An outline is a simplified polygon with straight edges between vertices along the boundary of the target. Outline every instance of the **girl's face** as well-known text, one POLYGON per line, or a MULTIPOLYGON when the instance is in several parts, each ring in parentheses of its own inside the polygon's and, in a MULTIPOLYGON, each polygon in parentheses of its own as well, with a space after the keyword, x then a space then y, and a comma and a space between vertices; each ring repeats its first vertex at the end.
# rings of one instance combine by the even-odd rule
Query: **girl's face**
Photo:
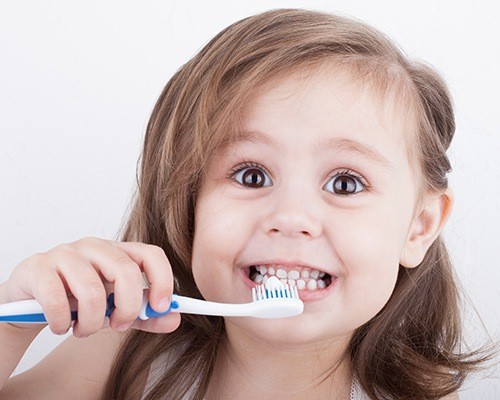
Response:
POLYGON ((347 336, 378 313, 388 300, 395 285, 400 261, 411 225, 417 198, 416 174, 408 159, 408 145, 412 139, 407 127, 394 111, 397 105, 391 96, 384 98, 383 108, 379 95, 331 69, 305 74, 296 74, 270 86, 249 104, 243 121, 244 135, 211 158, 196 208, 192 268, 199 289, 207 300, 235 303, 251 302, 251 287, 273 273, 299 287, 299 295, 306 305, 303 314, 291 318, 268 320, 245 318, 226 318, 226 329, 279 343, 307 343, 347 336))

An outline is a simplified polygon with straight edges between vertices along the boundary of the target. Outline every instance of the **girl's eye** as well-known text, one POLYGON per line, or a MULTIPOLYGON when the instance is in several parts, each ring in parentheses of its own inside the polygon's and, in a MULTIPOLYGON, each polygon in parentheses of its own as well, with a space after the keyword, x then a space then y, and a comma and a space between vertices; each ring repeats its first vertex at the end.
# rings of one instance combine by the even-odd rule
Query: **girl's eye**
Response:
POLYGON ((355 175, 350 171, 341 171, 332 176, 329 180, 323 187, 323 189, 329 192, 336 194, 345 196, 355 194, 365 190, 368 186, 364 179, 360 177, 355 175))
POLYGON ((237 170, 231 175, 237 182, 246 187, 253 188, 261 188, 271 186, 272 182, 266 171, 262 167, 255 165, 249 165, 241 167, 237 170))

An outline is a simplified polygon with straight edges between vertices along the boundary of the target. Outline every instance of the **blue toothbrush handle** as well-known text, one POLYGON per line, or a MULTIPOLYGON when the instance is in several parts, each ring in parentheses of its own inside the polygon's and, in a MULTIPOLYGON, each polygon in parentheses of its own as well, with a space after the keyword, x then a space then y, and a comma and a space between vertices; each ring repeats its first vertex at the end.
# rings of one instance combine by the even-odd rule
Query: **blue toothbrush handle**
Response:
MULTIPOLYGON (((45 323, 47 322, 41 306, 36 300, 25 300, 12 303, 4 304, 0 304, 0 322, 23 323, 45 323)), ((143 296, 143 302, 138 319, 145 320, 151 317, 159 317, 168 314, 174 310, 179 308, 179 304, 175 295, 172 296, 172 300, 169 309, 164 312, 159 313, 152 309, 148 301, 149 291, 145 289, 143 296)), ((105 316, 109 318, 115 309, 114 298, 114 292, 107 297, 107 304, 105 316)), ((77 320, 78 316, 76 299, 71 298, 70 301, 72 307, 71 316, 72 321, 77 320)))
MULTIPOLYGON (((0 316, 0 322, 19 323, 43 323, 47 322, 44 313, 34 313, 32 314, 22 314, 16 315, 0 316)), ((73 321, 77 319, 77 311, 71 311, 71 320, 73 321)))

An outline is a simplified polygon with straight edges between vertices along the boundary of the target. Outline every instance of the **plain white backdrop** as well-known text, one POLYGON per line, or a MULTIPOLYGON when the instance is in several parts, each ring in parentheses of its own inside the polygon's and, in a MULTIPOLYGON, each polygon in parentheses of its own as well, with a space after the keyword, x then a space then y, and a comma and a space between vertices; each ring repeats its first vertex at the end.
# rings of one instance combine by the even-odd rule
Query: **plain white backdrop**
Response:
MULTIPOLYGON (((471 310, 466 315, 466 327, 471 344, 482 343, 486 330, 497 340, 500 332, 500 250, 498 230, 500 226, 499 187, 500 155, 500 77, 500 25, 497 20, 500 8, 494 0, 473 2, 448 0, 392 1, 214 1, 96 1, 76 2, 39 0, 1 2, 0 10, 0 282, 5 281, 18 263, 30 255, 87 236, 116 238, 134 190, 136 166, 149 114, 164 85, 174 72, 224 27, 246 16, 272 8, 293 7, 330 11, 362 19, 387 33, 413 58, 426 60, 442 73, 449 84, 456 106, 457 133, 449 153, 454 169, 449 179, 456 195, 456 206, 444 234, 459 278, 468 296, 484 322, 484 328, 471 310)), ((462 399, 499 399, 500 387, 499 371, 498 366, 468 381, 460 395, 462 399)), ((44 330, 27 352, 16 372, 21 372, 36 363, 63 339, 44 330)))

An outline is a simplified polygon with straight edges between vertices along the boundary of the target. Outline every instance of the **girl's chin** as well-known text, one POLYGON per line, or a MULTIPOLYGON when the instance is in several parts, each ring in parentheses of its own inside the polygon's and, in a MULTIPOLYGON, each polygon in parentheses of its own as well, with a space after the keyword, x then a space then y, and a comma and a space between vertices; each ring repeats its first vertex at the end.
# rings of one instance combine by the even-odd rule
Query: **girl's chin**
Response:
POLYGON ((245 336, 250 341, 260 343, 264 346, 292 346, 292 349, 298 346, 314 345, 321 341, 330 340, 332 336, 332 327, 323 326, 314 316, 301 314, 297 316, 277 319, 239 318, 226 318, 226 328, 229 338, 245 336))

